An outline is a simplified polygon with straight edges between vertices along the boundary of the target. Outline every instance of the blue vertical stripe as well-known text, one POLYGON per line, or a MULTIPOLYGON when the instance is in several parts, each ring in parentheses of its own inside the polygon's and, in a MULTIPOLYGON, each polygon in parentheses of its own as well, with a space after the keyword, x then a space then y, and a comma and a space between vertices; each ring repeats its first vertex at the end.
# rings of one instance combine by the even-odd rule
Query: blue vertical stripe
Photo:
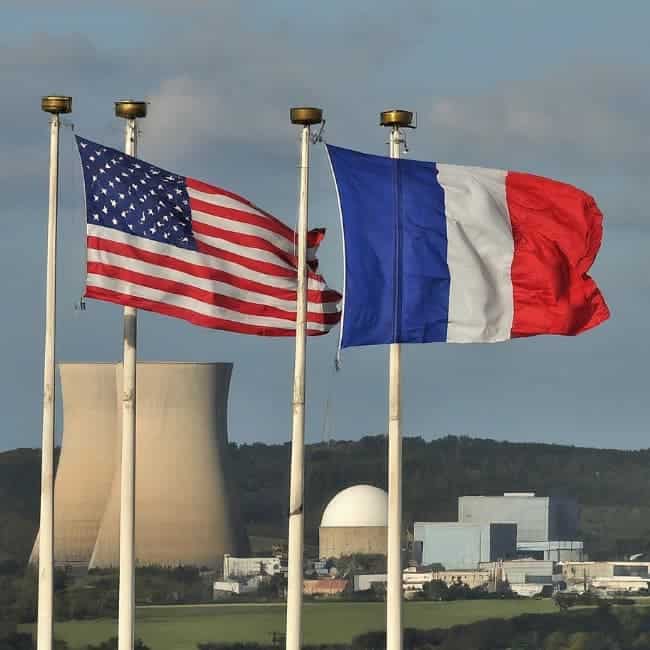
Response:
POLYGON ((447 245, 443 190, 438 182, 436 164, 369 155, 328 145, 328 150, 338 192, 342 216, 345 253, 345 289, 341 347, 408 342, 446 341, 450 279, 446 259, 447 245))

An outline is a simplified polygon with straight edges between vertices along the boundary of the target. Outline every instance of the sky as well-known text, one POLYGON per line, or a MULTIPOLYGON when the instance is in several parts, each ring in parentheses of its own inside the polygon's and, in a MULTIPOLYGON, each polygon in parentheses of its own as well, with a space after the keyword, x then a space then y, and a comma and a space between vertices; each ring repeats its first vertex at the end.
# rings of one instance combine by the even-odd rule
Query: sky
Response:
MULTIPOLYGON (((139 156, 159 166, 239 192, 293 226, 297 218, 298 131, 287 119, 291 105, 315 105, 324 108, 326 141, 376 154, 387 153, 387 131, 377 125, 380 110, 397 107, 417 112, 417 129, 408 132, 408 157, 534 172, 573 183, 594 195, 605 215, 605 240, 592 274, 607 299, 613 317, 604 325, 577 338, 543 337, 491 345, 410 345, 403 350, 403 433, 433 438, 448 434, 616 448, 649 448, 648 345, 647 324, 650 320, 650 210, 647 197, 650 150, 650 42, 647 37, 650 9, 648 2, 454 0, 394 2, 333 0, 327 3, 173 0, 137 0, 108 2, 4 0, 0 28, 0 193, 4 207, 0 255, 1 318, 0 348, 0 449, 40 446, 47 210, 48 118, 39 108, 42 94, 73 95, 73 111, 61 132, 57 329, 58 361, 118 361, 121 357, 121 309, 89 300, 85 312, 76 308, 84 284, 84 219, 81 174, 72 134, 121 148, 124 124, 113 115, 114 100, 131 98, 149 101, 149 115, 141 123, 139 156)), ((290 439, 293 341, 227 334, 140 312, 138 355, 142 361, 230 361, 235 364, 229 404, 229 435, 234 442, 284 442, 290 439)), ((375 347, 345 350, 340 371, 334 371, 338 332, 308 342, 306 442, 384 433, 387 428, 387 348, 375 347)), ((320 253, 321 267, 331 287, 341 288, 343 275, 338 206, 323 146, 312 150, 309 224, 329 229, 320 253)), ((57 431, 60 439, 63 413, 57 409, 57 431)))

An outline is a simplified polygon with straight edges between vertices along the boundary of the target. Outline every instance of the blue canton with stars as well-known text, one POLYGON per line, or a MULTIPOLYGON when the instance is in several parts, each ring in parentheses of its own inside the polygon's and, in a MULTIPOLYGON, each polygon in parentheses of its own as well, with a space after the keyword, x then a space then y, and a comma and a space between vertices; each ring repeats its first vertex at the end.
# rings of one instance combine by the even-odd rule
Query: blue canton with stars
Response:
POLYGON ((196 250, 196 243, 193 236, 189 198, 184 177, 174 174, 124 153, 76 136, 83 169, 86 197, 87 223, 114 229, 159 242, 196 250))

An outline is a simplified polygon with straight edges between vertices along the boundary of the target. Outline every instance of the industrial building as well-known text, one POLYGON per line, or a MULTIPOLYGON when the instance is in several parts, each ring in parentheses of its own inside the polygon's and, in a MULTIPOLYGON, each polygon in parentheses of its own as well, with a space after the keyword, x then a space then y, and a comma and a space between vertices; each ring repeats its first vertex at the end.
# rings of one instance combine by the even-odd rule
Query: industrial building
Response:
MULTIPOLYGON (((191 565, 215 568, 221 564, 224 554, 247 554, 248 540, 239 518, 234 486, 227 476, 227 403, 232 363, 137 363, 136 472, 136 560, 139 565, 191 565)), ((60 364, 64 422, 61 458, 55 480, 55 562, 59 565, 79 565, 93 568, 118 566, 119 551, 121 388, 122 364, 60 364)), ((38 561, 36 545, 31 560, 38 561)))
POLYGON ((513 523, 472 523, 450 522, 415 522, 414 527, 414 542, 417 554, 421 553, 420 564, 424 565, 441 564, 446 570, 474 570, 483 562, 490 562, 516 557, 517 526, 513 523))
POLYGON ((650 589, 650 563, 646 562, 618 561, 609 561, 605 562, 563 562, 558 565, 568 589, 577 591, 598 590, 609 592, 636 592, 650 589))
POLYGON ((562 572, 557 563, 550 560, 518 559, 501 561, 497 564, 482 564, 481 569, 496 573, 501 581, 507 582, 511 590, 521 596, 533 596, 541 593, 546 586, 554 591, 558 590, 562 581, 562 572))
POLYGON ((583 556, 583 542, 576 539, 578 522, 578 507, 575 499, 556 497, 538 497, 533 493, 506 493, 502 496, 463 496, 458 499, 458 522, 480 524, 487 524, 491 522, 512 522, 517 524, 517 547, 521 554, 538 559, 555 560, 581 560, 583 556))
POLYGON ((358 553, 365 554, 387 554, 387 493, 379 488, 368 485, 357 485, 345 489, 337 494, 327 505, 322 516, 319 532, 319 557, 324 558, 334 558, 358 553))

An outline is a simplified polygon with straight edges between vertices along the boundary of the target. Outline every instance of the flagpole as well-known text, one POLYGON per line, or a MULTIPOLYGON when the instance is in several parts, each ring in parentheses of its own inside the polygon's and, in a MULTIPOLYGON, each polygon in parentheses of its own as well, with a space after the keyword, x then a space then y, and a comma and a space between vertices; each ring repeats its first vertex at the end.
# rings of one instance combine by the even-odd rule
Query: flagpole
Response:
POLYGON ((308 196, 310 125, 322 123, 322 110, 317 108, 300 107, 290 109, 290 119, 293 124, 302 126, 301 145, 298 232, 298 256, 295 355, 292 414, 292 435, 290 484, 288 559, 287 619, 286 626, 286 650, 300 650, 302 643, 303 562, 304 546, 304 514, 303 510, 305 382, 306 317, 307 311, 307 271, 308 196))
MULTIPOLYGON (((136 308, 125 306, 124 310, 123 325, 123 364, 122 417, 121 466, 119 590, 118 633, 118 650, 133 650, 135 637, 135 477, 136 431, 136 388, 137 312, 136 308)), ((145 118, 147 111, 146 102, 128 100, 115 102, 115 116, 126 119, 124 152, 131 156, 137 156, 137 118, 145 118)))
MULTIPOLYGON (((401 351, 399 343, 394 343, 390 345, 389 368, 388 478, 388 534, 387 557, 387 605, 386 650, 402 650, 403 640, 402 601, 403 597, 401 543, 402 511, 402 443, 401 420, 401 351)), ((380 126, 390 127, 389 154, 391 158, 400 159, 401 146, 404 141, 399 127, 410 127, 412 120, 412 113, 400 110, 390 110, 380 113, 380 126)))
POLYGON ((67 96, 46 96, 41 99, 41 109, 51 114, 50 125, 49 204, 48 217, 46 277, 46 298, 42 430, 41 489, 38 566, 37 650, 53 650, 53 604, 54 544, 54 495, 55 355, 56 277, 56 254, 57 232, 59 143, 60 114, 71 113, 72 99, 67 96))

